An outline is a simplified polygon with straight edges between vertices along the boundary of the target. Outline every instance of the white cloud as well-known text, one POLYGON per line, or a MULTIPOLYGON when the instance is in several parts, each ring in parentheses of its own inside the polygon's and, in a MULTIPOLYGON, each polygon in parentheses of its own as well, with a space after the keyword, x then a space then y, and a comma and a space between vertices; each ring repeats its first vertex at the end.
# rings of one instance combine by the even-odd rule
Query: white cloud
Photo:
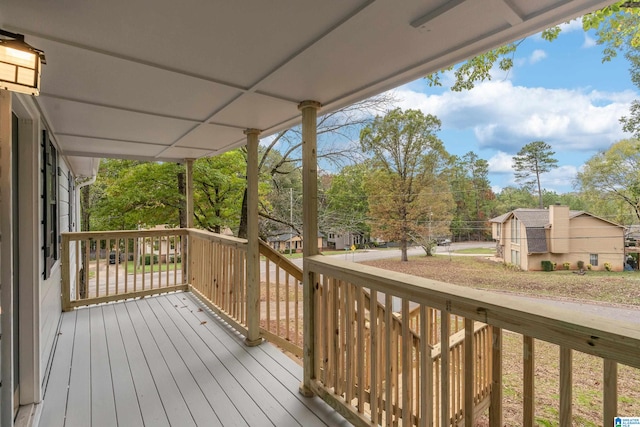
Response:
POLYGON ((547 55, 545 51, 541 49, 535 49, 531 54, 529 58, 529 62, 530 64, 534 64, 538 62, 547 57, 547 55))
POLYGON ((572 188, 578 169, 572 165, 564 165, 551 170, 548 172, 540 175, 541 183, 542 187, 548 190, 560 193, 567 191, 567 187, 572 188))
POLYGON ((556 152, 576 150, 587 151, 596 151, 608 148, 611 143, 627 136, 620 130, 619 117, 628 114, 630 102, 638 96, 632 90, 610 93, 581 89, 552 89, 515 86, 509 81, 491 81, 478 84, 473 90, 461 92, 447 92, 440 95, 429 95, 400 88, 396 93, 401 100, 398 105, 403 108, 418 108, 424 112, 436 115, 442 122, 443 129, 470 130, 474 132, 480 148, 499 150, 508 153, 516 153, 524 144, 537 140, 543 140, 552 146, 556 152))
POLYGON ((582 17, 580 17, 572 20, 567 23, 563 23, 559 25, 560 28, 562 32, 566 33, 578 31, 583 31, 582 21, 582 17))
POLYGON ((512 169, 513 160, 513 156, 502 151, 498 151, 495 155, 488 160, 488 166, 489 172, 494 173, 513 173, 513 167, 512 169))
POLYGON ((597 44, 596 40, 585 33, 584 36, 584 41, 582 47, 583 48, 590 48, 596 46, 597 44))

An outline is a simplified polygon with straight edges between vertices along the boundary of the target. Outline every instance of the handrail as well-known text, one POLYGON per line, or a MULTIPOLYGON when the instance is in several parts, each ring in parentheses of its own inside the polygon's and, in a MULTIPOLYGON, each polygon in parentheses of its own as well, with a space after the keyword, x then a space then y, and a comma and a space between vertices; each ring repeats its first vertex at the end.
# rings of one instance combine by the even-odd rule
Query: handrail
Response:
MULTIPOLYGON (((308 365, 316 367, 309 387, 356 425, 368 425, 372 422, 387 425, 429 425, 437 418, 442 425, 474 424, 479 399, 483 399, 483 409, 489 408, 489 422, 491 426, 502 425, 502 329, 523 335, 523 425, 531 425, 535 422, 534 339, 560 345, 560 393, 559 416, 562 424, 571 418, 571 352, 575 350, 601 358, 604 364, 603 393, 603 420, 611 420, 616 415, 617 393, 617 363, 640 369, 640 329, 634 324, 572 312, 514 297, 464 287, 319 256, 312 256, 304 259, 305 273, 316 279, 314 288, 322 290, 315 298, 317 315, 312 320, 316 339, 306 356, 319 358, 308 365), (427 330, 427 311, 430 306, 440 311, 441 336, 449 333, 451 316, 464 317, 465 329, 449 339, 459 343, 449 352, 429 351, 427 342, 418 343, 405 325, 399 333, 386 326, 361 300, 365 288, 373 296, 383 295, 388 307, 394 298, 400 298, 403 318, 411 318, 409 304, 418 304, 421 310, 419 331, 427 330), (356 394, 349 389, 349 379, 356 371, 358 379, 362 373, 350 360, 364 360, 364 365, 377 379, 368 384, 357 379, 356 394), (351 313, 355 306, 369 311, 375 326, 370 337, 351 313), (473 353, 478 350, 487 352, 491 358, 480 361, 473 353), (462 382, 453 382, 450 377, 460 372, 464 377, 462 382), (430 369, 429 361, 439 357, 440 362, 430 369), (325 299, 323 289, 328 286, 332 296, 325 299), (323 330, 331 330, 334 339, 322 334, 323 330), (411 374, 405 367, 414 366, 411 374), (485 329, 479 322, 490 326, 485 329), (322 370, 329 369, 329 376, 322 370), (415 399, 421 400, 416 407, 415 399), (339 324, 340 330, 333 331, 339 324)), ((384 319, 391 320, 388 312, 384 319)))
POLYGON ((302 282, 303 278, 303 271, 297 266, 288 259, 283 256, 272 248, 265 242, 263 240, 259 240, 260 250, 260 254, 293 276, 297 281, 302 282))
POLYGON ((302 270, 288 259, 260 239, 259 244, 260 254, 265 257, 264 271, 261 280, 261 304, 260 329, 263 336, 280 347, 298 357, 302 357, 302 328, 303 324, 302 307, 302 294, 301 285, 303 278, 302 270))
POLYGON ((485 323, 558 345, 567 346, 584 353, 607 359, 611 359, 636 368, 640 368, 640 329, 635 324, 603 318, 575 312, 568 313, 562 309, 535 302, 530 302, 507 295, 501 295, 372 267, 325 258, 318 256, 305 258, 305 265, 314 271, 321 271, 337 278, 354 283, 366 283, 367 287, 439 309, 449 313, 485 323))
POLYGON ((80 232, 66 232, 61 234, 62 286, 62 308, 64 312, 85 305, 95 304, 154 294, 187 289, 181 261, 182 255, 182 243, 189 231, 185 229, 163 229, 161 230, 139 230, 80 232))

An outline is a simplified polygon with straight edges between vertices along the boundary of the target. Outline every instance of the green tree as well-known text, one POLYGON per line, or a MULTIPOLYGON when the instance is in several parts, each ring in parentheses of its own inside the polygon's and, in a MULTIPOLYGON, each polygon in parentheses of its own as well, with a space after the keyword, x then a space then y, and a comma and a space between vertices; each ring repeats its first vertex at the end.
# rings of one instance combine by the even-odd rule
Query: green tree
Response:
POLYGON ((452 156, 450 170, 449 168, 451 191, 456 204, 454 219, 451 227, 451 231, 455 239, 484 239, 490 236, 490 228, 487 220, 494 215, 495 195, 491 188, 488 176, 488 162, 480 158, 473 152, 468 152, 461 158, 457 156, 452 156))
MULTIPOLYGON (((623 130, 626 132, 632 133, 635 138, 640 138, 640 100, 634 100, 630 107, 629 115, 621 117, 620 121, 623 125, 623 130)), ((640 88, 640 48, 636 48, 630 51, 625 55, 631 64, 630 72, 631 76, 631 79, 635 86, 640 88)))
POLYGON ((538 204, 535 198, 527 188, 519 188, 512 186, 508 186, 498 193, 496 199, 496 213, 501 214, 520 208, 535 208, 538 204))
POLYGON ((433 175, 429 165, 435 163, 428 156, 439 157, 444 150, 441 142, 434 134, 439 130, 440 122, 435 116, 425 115, 417 110, 402 111, 398 108, 389 112, 383 117, 378 116, 360 132, 360 142, 362 150, 372 156, 372 165, 375 169, 367 181, 372 233, 389 241, 400 241, 403 261, 407 261, 407 247, 412 234, 423 235, 427 233, 431 202, 436 203, 438 199, 428 188, 433 188, 433 175))
MULTIPOLYGON (((620 51, 640 46, 640 0, 620 0, 611 5, 582 16, 583 31, 595 30, 598 44, 604 46, 603 53, 603 61, 609 61, 620 51)), ((429 75, 425 77, 431 85, 441 86, 441 74, 445 71, 453 71, 455 79, 451 89, 457 91, 472 89, 476 83, 491 79, 491 70, 495 66, 504 71, 509 71, 513 66, 513 58, 522 40, 520 40, 476 56, 462 63, 429 75)), ((542 38, 549 41, 555 40, 562 31, 558 25, 542 32, 542 38)))
POLYGON ((513 166, 515 173, 516 182, 521 183, 525 188, 530 189, 536 186, 537 190, 539 202, 539 209, 543 208, 542 190, 540 180, 540 175, 549 171, 557 166, 557 160, 552 156, 556 153, 552 151, 551 146, 542 141, 534 141, 524 146, 513 158, 513 166))
POLYGON ((195 161, 193 167, 194 195, 194 208, 195 224, 199 227, 218 234, 227 227, 235 231, 239 225, 240 211, 245 184, 246 163, 243 154, 240 150, 233 150, 214 157, 202 158, 195 161))
POLYGON ((336 231, 342 233, 361 234, 368 237, 370 228, 367 224, 367 218, 369 207, 365 186, 366 176, 370 167, 366 162, 346 166, 338 173, 332 177, 329 188, 326 192, 326 207, 322 210, 320 219, 321 229, 336 231))
MULTIPOLYGON (((350 142, 355 139, 361 127, 371 121, 372 113, 383 111, 395 100, 390 94, 382 94, 350 105, 323 115, 318 118, 317 129, 318 145, 317 158, 319 162, 338 168, 343 166, 349 161, 357 161, 358 146, 350 142)), ((272 185, 276 192, 282 191, 287 194, 272 194, 279 199, 289 198, 289 187, 279 185, 278 181, 285 175, 301 170, 302 156, 302 140, 301 127, 297 126, 282 131, 261 145, 259 165, 259 173, 271 177, 272 185)), ((279 224, 276 228, 286 227, 301 228, 301 224, 290 224, 289 214, 281 216, 282 211, 276 209, 270 212, 262 209, 258 212, 262 218, 268 220, 267 229, 279 224)), ((238 237, 246 237, 246 192, 245 191, 238 237)))
POLYGON ((172 163, 145 163, 126 160, 109 159, 102 161, 95 184, 91 186, 91 230, 98 230, 136 229, 139 225, 150 226, 161 224, 167 224, 174 226, 179 224, 180 210, 183 204, 183 198, 178 191, 178 173, 183 170, 183 166, 172 163))
MULTIPOLYGON (((636 220, 640 221, 640 140, 634 139, 627 139, 615 143, 605 152, 596 154, 586 162, 583 169, 577 176, 577 183, 581 191, 587 194, 594 194, 603 199, 607 199, 611 202, 622 202, 633 212, 636 220)), ((617 218, 621 223, 629 223, 622 218, 617 218)))

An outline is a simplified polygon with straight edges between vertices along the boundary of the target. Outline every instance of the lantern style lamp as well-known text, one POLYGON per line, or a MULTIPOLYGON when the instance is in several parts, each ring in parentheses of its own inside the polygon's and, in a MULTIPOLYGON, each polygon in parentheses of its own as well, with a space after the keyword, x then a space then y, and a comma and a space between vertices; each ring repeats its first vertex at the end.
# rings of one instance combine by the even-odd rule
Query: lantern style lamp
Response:
POLYGON ((0 29, 0 89, 23 93, 36 96, 40 93, 40 76, 41 64, 46 63, 45 60, 44 52, 32 47, 24 41, 24 35, 13 33, 0 29))

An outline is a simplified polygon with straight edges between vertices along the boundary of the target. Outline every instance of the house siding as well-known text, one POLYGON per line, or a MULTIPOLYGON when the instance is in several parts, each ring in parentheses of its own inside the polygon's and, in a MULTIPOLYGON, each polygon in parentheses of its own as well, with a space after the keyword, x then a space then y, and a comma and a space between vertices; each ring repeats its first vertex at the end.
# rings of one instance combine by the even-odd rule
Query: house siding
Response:
MULTIPOLYGON (((12 271, 19 279, 20 293, 19 310, 20 405, 36 403, 41 400, 42 385, 47 377, 46 368, 54 347, 61 315, 61 280, 60 241, 57 237, 58 258, 51 267, 49 276, 45 279, 45 255, 43 250, 45 235, 43 222, 45 209, 43 197, 43 151, 42 142, 45 125, 31 97, 12 94, 12 112, 18 117, 17 128, 11 129, 18 135, 18 181, 10 183, 12 191, 18 192, 18 217, 13 219, 17 227, 18 256, 19 263, 17 271, 3 264, 2 269, 12 271)), ((58 154, 56 174, 58 179, 57 192, 57 216, 54 220, 58 227, 58 233, 74 229, 73 218, 78 216, 70 211, 75 208, 74 177, 64 158, 58 154)), ((0 216, 3 228, 8 222, 5 217, 0 216)))
POLYGON ((523 270, 538 271, 542 270, 542 261, 548 260, 557 264, 557 268, 561 269, 563 263, 570 262, 570 269, 577 269, 577 261, 583 261, 585 266, 590 263, 590 254, 598 254, 598 266, 593 266, 593 270, 605 270, 604 263, 610 263, 613 271, 622 271, 624 266, 624 228, 585 213, 568 219, 568 226, 564 226, 566 233, 554 234, 553 230, 547 229, 546 234, 548 239, 559 238, 563 240, 561 246, 549 244, 549 248, 559 249, 562 253, 547 252, 543 253, 528 253, 528 242, 526 236, 526 227, 521 223, 520 228, 520 242, 513 242, 511 238, 513 216, 504 222, 493 224, 501 228, 500 234, 494 229, 494 237, 498 237, 498 244, 502 244, 504 249, 504 262, 519 265, 523 270), (514 259, 517 251, 520 256, 520 260, 514 259))

